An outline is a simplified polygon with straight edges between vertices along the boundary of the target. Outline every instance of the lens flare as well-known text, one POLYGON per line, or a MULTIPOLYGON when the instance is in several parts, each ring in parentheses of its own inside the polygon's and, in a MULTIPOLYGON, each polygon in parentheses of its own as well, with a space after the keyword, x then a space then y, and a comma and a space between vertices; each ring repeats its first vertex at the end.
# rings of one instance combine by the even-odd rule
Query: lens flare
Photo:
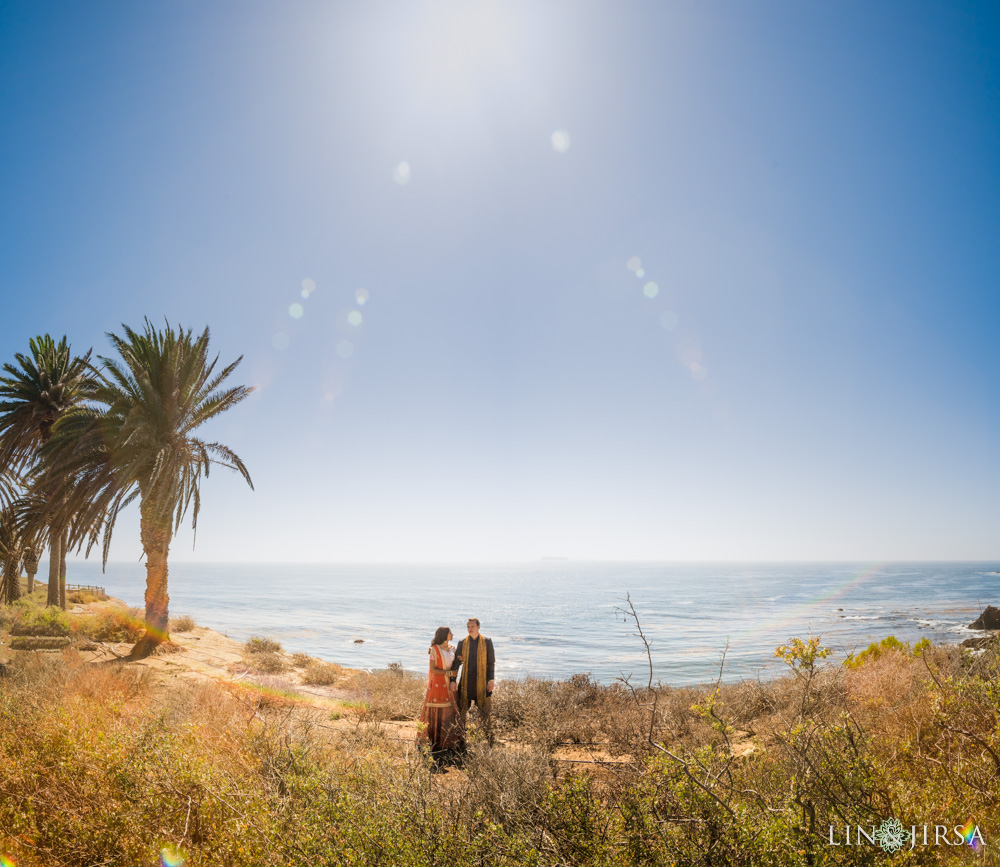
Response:
POLYGON ((355 299, 358 306, 363 306, 368 300, 370 296, 368 291, 363 288, 359 288, 355 293, 355 299))
POLYGON ((558 130, 552 133, 551 140, 552 147, 555 152, 562 154, 567 152, 570 146, 570 138, 568 133, 564 130, 558 130))
POLYGON ((636 269, 634 273, 637 278, 644 278, 646 273, 644 269, 640 267, 636 269))
POLYGON ((982 838, 977 825, 971 819, 962 829, 962 836, 966 844, 972 847, 974 851, 978 850, 982 838))
POLYGON ((361 312, 353 309, 347 316, 347 320, 350 325, 356 328, 362 324, 363 318, 361 312))
POLYGON ((658 295, 659 291, 658 285, 654 282, 650 281, 645 284, 643 288, 643 293, 647 298, 652 299, 658 295))
POLYGON ((301 295, 304 298, 308 298, 316 289, 316 284, 314 280, 310 278, 303 279, 301 284, 302 288, 301 295))
POLYGON ((293 303, 289 308, 289 314, 292 318, 297 319, 302 317, 304 313, 304 309, 302 305, 298 303, 293 303))
POLYGON ((635 272, 641 269, 642 265, 641 258, 638 256, 632 256, 626 261, 626 266, 629 271, 635 272))
POLYGON ((0 855, 0 867, 16 867, 16 863, 13 859, 6 855, 0 855))
POLYGON ((411 168, 408 162, 402 161, 396 165, 393 171, 393 179, 397 184, 402 185, 409 183, 411 176, 411 168))
POLYGON ((827 610, 832 602, 841 598, 863 584, 877 580, 881 571, 885 568, 884 564, 875 564, 824 590, 803 602, 788 606, 770 618, 760 618, 752 625, 731 635, 731 642, 734 646, 759 644, 763 636, 778 630, 803 628, 811 613, 818 610, 827 610))
POLYGON ((700 346, 695 340, 687 339, 682 342, 677 348, 677 356, 682 365, 686 367, 690 367, 694 364, 701 364, 703 360, 703 354, 700 346))
POLYGON ((186 860, 180 850, 172 846, 161 848, 160 857, 160 862, 163 867, 183 867, 186 860))

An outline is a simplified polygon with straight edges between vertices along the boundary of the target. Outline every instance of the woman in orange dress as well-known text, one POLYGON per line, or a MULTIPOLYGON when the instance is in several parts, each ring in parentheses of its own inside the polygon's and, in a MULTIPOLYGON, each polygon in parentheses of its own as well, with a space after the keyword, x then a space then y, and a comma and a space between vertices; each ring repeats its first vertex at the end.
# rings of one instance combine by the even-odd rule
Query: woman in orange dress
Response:
POLYGON ((429 671, 427 688, 420 718, 419 741, 427 748, 434 763, 434 772, 441 772, 446 765, 456 763, 464 746, 464 739, 454 693, 450 688, 450 682, 457 674, 450 669, 454 660, 455 650, 450 641, 453 636, 450 628, 443 626, 436 630, 429 652, 429 671))

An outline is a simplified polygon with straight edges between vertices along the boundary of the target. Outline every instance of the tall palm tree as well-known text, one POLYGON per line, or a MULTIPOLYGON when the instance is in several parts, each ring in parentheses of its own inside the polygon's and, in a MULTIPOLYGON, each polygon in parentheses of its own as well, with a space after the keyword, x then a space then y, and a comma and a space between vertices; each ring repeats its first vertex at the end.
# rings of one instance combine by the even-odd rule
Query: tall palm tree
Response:
POLYGON ((200 505, 200 481, 214 463, 239 472, 253 488, 246 466, 232 450, 218 442, 208 443, 192 435, 196 428, 242 401, 253 389, 245 386, 220 388, 243 358, 217 371, 218 356, 209 359, 209 328, 196 337, 184 328, 157 330, 147 318, 142 334, 123 325, 124 336, 107 335, 121 358, 102 358, 90 401, 69 411, 55 426, 54 435, 42 453, 45 466, 43 490, 60 493, 63 505, 59 520, 70 527, 71 544, 92 546, 103 534, 103 558, 106 563, 113 528, 120 511, 137 497, 140 502, 140 536, 146 559, 145 632, 132 650, 132 658, 144 658, 168 637, 168 554, 173 535, 190 508, 195 532, 200 505))
MULTIPOLYGON (((73 356, 65 336, 58 343, 47 333, 29 341, 29 354, 15 354, 16 365, 4 363, 0 384, 0 465, 10 473, 25 472, 35 465, 40 448, 51 439, 53 426, 67 411, 87 395, 91 381, 90 350, 83 356, 73 356)), ((65 538, 61 528, 53 527, 49 534, 50 546, 48 605, 65 605, 65 538)))
POLYGON ((40 556, 40 550, 37 546, 33 545, 26 548, 24 554, 23 565, 27 578, 27 593, 30 594, 34 591, 35 575, 37 574, 40 556))
MULTIPOLYGON (((11 515, 19 535, 23 560, 22 564, 27 577, 27 591, 29 595, 34 589, 34 577, 37 572, 41 552, 48 537, 53 516, 44 497, 31 485, 31 479, 38 479, 41 467, 36 465, 22 495, 12 502, 7 510, 11 515)), ((65 608, 65 601, 62 597, 65 587, 62 581, 60 603, 65 608)))
POLYGON ((0 603, 11 603, 20 598, 20 573, 25 551, 24 541, 20 533, 14 513, 10 507, 0 511, 0 603))

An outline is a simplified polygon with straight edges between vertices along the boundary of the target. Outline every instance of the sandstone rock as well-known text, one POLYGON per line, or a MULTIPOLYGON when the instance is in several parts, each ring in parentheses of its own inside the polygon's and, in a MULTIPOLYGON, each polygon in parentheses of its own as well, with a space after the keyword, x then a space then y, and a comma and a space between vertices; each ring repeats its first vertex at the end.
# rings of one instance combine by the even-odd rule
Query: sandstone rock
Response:
POLYGON ((993 606, 987 606, 978 619, 969 625, 969 628, 976 629, 1000 629, 1000 609, 993 606))

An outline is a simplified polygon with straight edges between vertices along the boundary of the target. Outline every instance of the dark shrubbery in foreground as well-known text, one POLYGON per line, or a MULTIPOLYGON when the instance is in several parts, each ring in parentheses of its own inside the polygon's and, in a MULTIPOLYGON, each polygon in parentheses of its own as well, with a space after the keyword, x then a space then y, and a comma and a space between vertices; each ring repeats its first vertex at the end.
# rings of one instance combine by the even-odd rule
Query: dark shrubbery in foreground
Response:
POLYGON ((978 656, 932 647, 917 657, 891 646, 855 667, 817 666, 806 642, 784 649, 793 674, 782 679, 697 689, 630 690, 596 685, 584 676, 565 682, 504 682, 496 694, 496 722, 504 742, 494 748, 474 739, 463 775, 432 776, 419 754, 384 721, 413 703, 414 686, 393 671, 357 679, 367 703, 385 709, 333 727, 325 716, 242 685, 157 687, 127 666, 85 665, 77 655, 18 654, 0 685, 0 850, 22 867, 47 865, 129 867, 159 863, 161 852, 180 851, 191 865, 540 865, 876 865, 890 860, 878 846, 829 846, 828 825, 875 825, 892 816, 909 825, 978 823, 988 848, 920 847, 891 856, 893 864, 990 863, 1000 810, 1000 667, 996 643, 978 656), (602 743, 608 763, 570 765, 552 757, 556 745, 602 743))

